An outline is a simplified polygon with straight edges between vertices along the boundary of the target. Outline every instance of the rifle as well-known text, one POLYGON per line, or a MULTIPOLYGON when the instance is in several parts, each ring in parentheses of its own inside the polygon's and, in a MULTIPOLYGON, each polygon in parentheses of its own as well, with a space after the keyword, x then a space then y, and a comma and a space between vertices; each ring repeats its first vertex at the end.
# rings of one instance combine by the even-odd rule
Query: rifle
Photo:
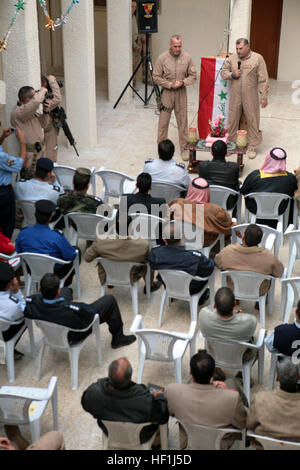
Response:
POLYGON ((62 128, 64 132, 64 133, 68 140, 70 144, 74 149, 79 158, 79 154, 76 147, 76 142, 66 121, 67 117, 64 108, 60 107, 57 107, 52 111, 54 119, 56 120, 56 124, 59 129, 62 128))

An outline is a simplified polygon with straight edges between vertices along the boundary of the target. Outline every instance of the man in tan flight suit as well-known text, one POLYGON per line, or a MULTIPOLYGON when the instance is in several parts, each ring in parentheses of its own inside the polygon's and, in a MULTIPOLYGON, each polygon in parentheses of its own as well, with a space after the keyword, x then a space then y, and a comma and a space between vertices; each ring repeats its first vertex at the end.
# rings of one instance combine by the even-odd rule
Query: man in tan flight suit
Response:
POLYGON ((41 103, 43 103, 47 92, 47 89, 43 87, 37 92, 30 86, 25 86, 20 89, 18 95, 19 100, 17 104, 13 109, 11 113, 11 125, 14 127, 18 127, 23 130, 25 134, 27 158, 26 166, 21 170, 21 177, 24 179, 30 179, 34 177, 35 173, 36 162, 38 158, 45 156, 44 131, 43 129, 49 124, 50 119, 50 115, 45 113, 47 109, 47 103, 43 105, 44 113, 42 114, 38 113, 37 111, 41 103))
POLYGON ((172 35, 170 42, 170 48, 159 56, 154 68, 153 75, 153 79, 156 84, 162 87, 162 107, 160 114, 158 128, 158 143, 168 138, 168 128, 172 110, 174 109, 178 128, 181 156, 183 160, 188 160, 188 152, 185 148, 188 140, 187 98, 186 86, 193 84, 197 77, 196 69, 190 55, 182 49, 182 38, 178 35, 172 35))
POLYGON ((241 38, 236 41, 236 54, 232 54, 226 61, 221 72, 222 79, 232 81, 230 96, 229 113, 229 140, 235 142, 242 112, 244 111, 248 127, 248 142, 249 146, 247 156, 251 159, 256 158, 256 150, 262 141, 262 134, 259 128, 260 114, 259 103, 263 109, 267 104, 267 96, 270 87, 266 63, 261 55, 250 50, 250 46, 247 39, 241 38))
POLYGON ((47 100, 49 105, 48 111, 50 114, 50 121, 48 126, 44 129, 45 143, 46 150, 45 151, 46 157, 50 159, 54 162, 58 161, 57 160, 58 148, 58 137, 59 129, 57 126, 56 120, 54 116, 52 111, 58 106, 60 106, 62 98, 60 92, 60 88, 54 76, 52 74, 45 79, 45 77, 42 77, 42 86, 47 88, 47 79, 53 95, 53 98, 47 100))

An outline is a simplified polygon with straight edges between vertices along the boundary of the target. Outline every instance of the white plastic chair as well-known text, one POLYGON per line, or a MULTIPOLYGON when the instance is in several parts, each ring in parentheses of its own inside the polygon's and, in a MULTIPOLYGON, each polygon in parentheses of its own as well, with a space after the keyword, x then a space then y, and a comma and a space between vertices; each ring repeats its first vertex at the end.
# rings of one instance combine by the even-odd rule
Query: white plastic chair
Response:
POLYGON ((52 349, 62 350, 68 352, 69 356, 71 372, 71 376, 72 390, 76 390, 78 387, 78 365, 80 352, 85 343, 93 333, 95 335, 98 361, 98 365, 101 366, 101 349, 100 332, 99 317, 97 313, 90 325, 84 329, 74 329, 46 321, 34 319, 37 325, 42 331, 43 335, 41 349, 40 349, 38 361, 38 378, 40 381, 42 363, 45 347, 48 346, 52 349), (77 343, 70 345, 67 338, 69 332, 83 332, 92 327, 93 328, 91 334, 77 343))
POLYGON ((93 191, 93 195, 96 196, 96 177, 99 176, 102 181, 102 190, 101 199, 105 202, 103 203, 108 203, 110 197, 119 198, 122 194, 127 193, 131 193, 135 192, 136 188, 136 183, 135 179, 123 173, 117 171, 109 170, 101 168, 93 173, 91 180, 93 191))
MULTIPOLYGON (((110 285, 114 286, 125 287, 129 287, 131 292, 133 313, 134 317, 138 314, 138 291, 139 279, 132 284, 131 285, 130 273, 132 268, 138 266, 147 266, 146 264, 142 263, 109 260, 109 259, 101 257, 97 257, 97 262, 100 262, 104 269, 106 274, 106 279, 105 284, 101 285, 100 290, 100 295, 101 297, 105 295, 106 286, 110 285)), ((145 278, 147 296, 150 298, 150 270, 147 269, 146 280, 145 278)))
MULTIPOLYGON (((222 340, 209 337, 205 337, 206 347, 208 351, 215 359, 216 367, 224 368, 242 371, 243 383, 243 390, 249 404, 250 402, 250 378, 251 368, 255 361, 255 356, 253 359, 243 362, 243 356, 245 352, 250 349, 256 350, 258 354, 258 382, 263 384, 264 360, 264 339, 266 331, 263 327, 258 332, 257 340, 255 344, 246 342, 227 339, 222 340)), ((198 338, 203 339, 202 333, 201 332, 198 338)))
MULTIPOLYGON (((23 222, 22 223, 22 227, 32 226, 36 224, 36 219, 35 214, 36 210, 35 207, 36 201, 20 200, 16 200, 17 207, 21 209, 24 216, 23 222)), ((58 222, 62 216, 61 216, 54 221, 49 223, 49 226, 52 230, 54 227, 58 222)))
MULTIPOLYGON (((274 256, 278 258, 281 241, 281 234, 275 229, 268 226, 257 224, 263 231, 263 236, 261 242, 258 246, 268 249, 274 253, 274 256)), ((240 232, 242 236, 249 225, 247 222, 246 224, 242 224, 232 227, 232 232, 231 243, 233 244, 237 243, 239 239, 236 232, 240 232)))
POLYGON ((167 204, 171 201, 173 200, 181 197, 181 193, 186 190, 184 188, 178 185, 170 183, 158 181, 152 181, 151 189, 149 194, 153 197, 157 197, 164 198, 167 204))
MULTIPOLYGON (((102 432, 103 450, 108 450, 112 446, 113 450, 151 450, 151 447, 155 439, 156 433, 146 442, 142 444, 140 442, 140 434, 143 428, 152 424, 151 422, 143 423, 120 422, 101 420, 108 432, 108 436, 106 436, 104 432, 102 432)), ((159 426, 161 445, 161 450, 167 450, 168 448, 167 423, 159 426)))
POLYGON ((204 229, 194 224, 188 222, 184 222, 177 220, 173 222, 178 228, 180 234, 181 232, 182 239, 182 243, 187 250, 196 250, 200 251, 207 257, 209 257, 211 249, 220 241, 220 249, 224 248, 225 242, 225 238, 223 234, 219 234, 215 241, 210 245, 206 247, 203 247, 204 239, 204 229))
POLYGON ((289 257, 287 273, 287 277, 290 278, 292 275, 292 273, 294 266, 296 260, 300 259, 300 230, 294 230, 294 225, 290 224, 284 234, 284 236, 288 238, 289 244, 289 257))
MULTIPOLYGON (((61 165, 54 162, 54 166, 53 170, 56 176, 58 183, 63 187, 65 191, 69 191, 73 190, 73 179, 76 169, 77 168, 65 165, 61 165)), ((90 171, 91 171, 91 177, 96 169, 93 166, 90 171)))
MULTIPOLYGON (((25 252, 17 254, 19 255, 22 261, 23 270, 25 278, 25 295, 28 296, 31 294, 32 286, 34 283, 37 291, 38 289, 39 283, 43 276, 48 273, 53 271, 56 264, 66 265, 72 263, 69 261, 65 261, 45 254, 41 254, 25 252), (27 271, 29 266, 30 271, 31 272, 27 271)), ((79 259, 78 252, 73 262, 73 266, 67 274, 60 281, 60 287, 62 287, 65 281, 73 268, 75 271, 77 294, 77 296, 79 299, 81 295, 80 284, 79 259)))
MULTIPOLYGON (((154 329, 143 329, 142 315, 137 315, 134 320, 131 326, 130 331, 138 336, 139 358, 139 366, 137 383, 141 383, 143 374, 145 360, 150 360, 162 362, 174 362, 175 374, 175 379, 177 383, 181 383, 182 379, 182 359, 187 348, 191 344, 196 332, 196 321, 191 322, 188 334, 154 329)), ((190 351, 190 355, 192 356, 192 351, 190 351)))
POLYGON ((1 319, 0 322, 0 340, 3 340, 5 347, 5 358, 7 366, 8 372, 8 377, 9 383, 13 383, 15 381, 14 358, 14 352, 15 346, 18 340, 22 335, 27 326, 28 330, 30 339, 30 353, 33 358, 35 354, 35 347, 33 329, 31 320, 23 318, 15 322, 8 321, 1 319), (10 340, 5 342, 2 334, 7 328, 9 326, 21 324, 25 319, 25 323, 23 326, 10 340))
POLYGON ((221 271, 222 286, 227 286, 226 276, 229 276, 232 280, 234 287, 233 291, 236 299, 250 301, 258 301, 259 305, 260 322, 263 327, 265 326, 265 320, 266 302, 268 298, 267 311, 270 315, 273 311, 275 283, 276 278, 270 275, 249 271, 228 270, 226 271, 221 271), (261 285, 264 280, 272 281, 271 282, 269 290, 263 295, 258 294, 261 285))
POLYGON ((40 421, 49 401, 51 401, 52 406, 53 424, 53 429, 58 430, 58 412, 57 389, 57 377, 53 376, 50 380, 48 388, 9 386, 4 386, 0 388, 0 422, 7 425, 29 425, 30 429, 32 442, 35 442, 40 436, 40 421))
POLYGON ((210 202, 217 205, 221 207, 229 213, 232 219, 233 210, 236 206, 237 209, 237 220, 241 222, 241 206, 242 200, 240 192, 234 190, 229 188, 217 185, 209 185, 210 195, 210 202), (227 209, 227 202, 230 196, 237 196, 237 200, 235 204, 231 209, 227 209))
POLYGON ((300 442, 295 442, 282 440, 256 434, 254 432, 247 430, 246 435, 247 438, 253 438, 256 440, 263 446, 264 450, 274 451, 283 450, 295 450, 299 451, 300 449, 300 442))
POLYGON ((112 217, 107 217, 97 214, 91 214, 87 213, 75 212, 68 213, 64 216, 66 233, 66 237, 72 245, 78 245, 78 239, 89 240, 95 240, 99 234, 108 236, 113 230, 113 225, 117 212, 114 208, 112 217), (106 221, 108 225, 108 231, 104 233, 104 230, 97 230, 99 222, 104 226, 106 221), (70 219, 76 226, 76 230, 72 230, 73 234, 71 233, 70 226, 70 219))
MULTIPOLYGON (((224 436, 229 433, 237 435, 235 436, 240 439, 242 432, 243 431, 235 428, 215 428, 207 426, 196 424, 192 424, 181 421, 178 421, 185 431, 188 437, 188 442, 186 450, 221 450, 221 442, 224 436)), ((231 449, 238 443, 238 439, 234 443, 231 449)))
MULTIPOLYGON (((276 230, 282 234, 283 236, 284 228, 287 224, 289 213, 291 197, 285 194, 265 192, 259 192, 255 193, 250 193, 245 196, 245 202, 248 198, 255 200, 257 210, 255 214, 250 213, 246 206, 245 209, 245 222, 248 222, 250 218, 250 223, 256 223, 256 219, 260 219, 277 220, 276 230), (284 201, 289 201, 289 202, 285 211, 283 214, 279 215, 279 205, 284 201)), ((282 237, 281 240, 282 243, 282 237)))
POLYGON ((129 226, 128 232, 131 238, 143 238, 148 239, 152 247, 157 244, 156 240, 160 238, 160 231, 163 230, 164 224, 166 223, 165 219, 161 218, 157 216, 145 213, 129 213, 132 220, 129 226))
POLYGON ((298 301, 300 298, 300 277, 295 278, 291 278, 281 279, 281 298, 280 315, 280 319, 285 323, 289 323, 291 314, 292 312, 292 308, 296 306, 298 301))
MULTIPOLYGON (((159 316, 159 328, 161 328, 163 312, 168 301, 172 298, 189 302, 190 308, 191 321, 197 321, 198 303, 201 296, 209 286, 210 292, 210 297, 209 302, 211 306, 214 302, 214 270, 209 277, 203 278, 197 276, 193 276, 183 271, 171 270, 160 270, 158 271, 165 285, 162 295, 159 316), (192 280, 199 281, 208 281, 201 291, 194 295, 190 295, 190 284, 192 280)), ((192 348, 192 354, 195 354, 196 344, 193 343, 192 348)))
POLYGON ((274 387, 275 378, 278 360, 278 359, 282 357, 286 357, 290 359, 290 357, 278 352, 272 352, 271 355, 270 367, 269 376, 269 388, 271 391, 274 387))
POLYGON ((10 255, 5 255, 7 254, 0 253, 0 260, 4 261, 8 261, 8 262, 13 268, 15 270, 20 266, 21 262, 21 260, 17 252, 14 252, 14 253, 10 255))

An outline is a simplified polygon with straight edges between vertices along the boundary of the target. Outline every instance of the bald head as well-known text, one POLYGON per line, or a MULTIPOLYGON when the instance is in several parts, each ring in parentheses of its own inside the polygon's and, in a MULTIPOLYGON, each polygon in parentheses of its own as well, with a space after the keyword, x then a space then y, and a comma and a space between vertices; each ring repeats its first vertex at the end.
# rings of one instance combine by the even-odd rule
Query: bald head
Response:
POLYGON ((130 363, 127 358, 122 357, 114 361, 110 364, 108 374, 111 386, 116 389, 124 389, 129 386, 131 382, 132 372, 132 368, 130 363))
POLYGON ((180 55, 182 50, 182 39, 180 35, 176 34, 174 35, 172 35, 170 41, 170 49, 171 55, 175 56, 175 57, 180 55))

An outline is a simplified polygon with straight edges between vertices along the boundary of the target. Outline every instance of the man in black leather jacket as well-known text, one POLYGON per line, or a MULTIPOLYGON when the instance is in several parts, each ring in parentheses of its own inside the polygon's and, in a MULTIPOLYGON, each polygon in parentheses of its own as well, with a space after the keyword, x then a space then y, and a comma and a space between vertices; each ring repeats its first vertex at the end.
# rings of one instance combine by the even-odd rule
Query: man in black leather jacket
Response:
MULTIPOLYGON (((199 176, 207 181, 209 185, 217 185, 238 191, 240 186, 239 179, 239 168, 236 162, 227 162, 225 159, 227 152, 227 144, 220 139, 213 144, 212 149, 213 161, 200 161, 198 168, 198 172, 199 176)), ((234 196, 230 196, 227 205, 227 209, 231 209, 235 203, 236 198, 234 196)))

